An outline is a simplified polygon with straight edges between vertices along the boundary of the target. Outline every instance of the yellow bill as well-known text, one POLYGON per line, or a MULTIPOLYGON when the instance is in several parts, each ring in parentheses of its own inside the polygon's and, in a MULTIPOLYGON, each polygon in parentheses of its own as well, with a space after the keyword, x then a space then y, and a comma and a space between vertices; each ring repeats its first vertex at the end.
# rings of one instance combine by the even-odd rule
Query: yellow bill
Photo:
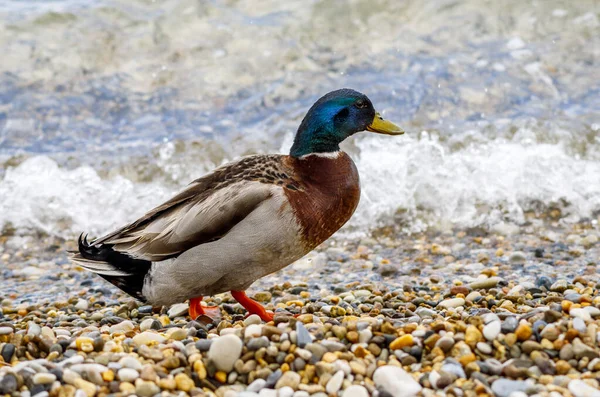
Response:
POLYGON ((367 125, 367 130, 372 132, 389 135, 399 135, 404 134, 404 130, 399 127, 393 123, 389 121, 383 119, 381 115, 377 112, 374 118, 372 123, 368 126, 367 125))

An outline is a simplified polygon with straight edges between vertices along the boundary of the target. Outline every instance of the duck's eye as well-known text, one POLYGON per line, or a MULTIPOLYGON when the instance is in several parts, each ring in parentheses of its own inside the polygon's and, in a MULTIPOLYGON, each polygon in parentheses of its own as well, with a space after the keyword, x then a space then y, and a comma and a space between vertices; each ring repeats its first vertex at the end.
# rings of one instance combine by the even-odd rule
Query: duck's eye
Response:
POLYGON ((365 101, 360 100, 355 103, 355 106, 360 109, 368 107, 367 106, 367 105, 365 101))

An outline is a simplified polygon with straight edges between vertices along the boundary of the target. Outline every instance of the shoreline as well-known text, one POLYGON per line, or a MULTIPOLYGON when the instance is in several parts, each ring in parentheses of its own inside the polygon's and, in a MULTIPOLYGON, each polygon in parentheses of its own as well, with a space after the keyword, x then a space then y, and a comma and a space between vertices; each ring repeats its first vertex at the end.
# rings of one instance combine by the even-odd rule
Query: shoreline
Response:
POLYGON ((244 396, 324 396, 329 395, 364 396, 384 390, 393 396, 407 395, 394 389, 413 390, 427 396, 444 392, 459 395, 562 395, 583 396, 588 388, 597 388, 600 374, 600 278, 597 271, 600 248, 597 221, 566 226, 539 221, 519 228, 519 232, 505 236, 477 229, 402 235, 390 228, 378 230, 366 239, 332 239, 295 264, 255 282, 248 292, 278 314, 274 324, 264 325, 254 316, 245 319, 244 310, 227 293, 205 299, 208 304, 221 306, 221 322, 193 321, 187 316, 187 304, 175 305, 156 313, 96 277, 69 264, 64 253, 71 243, 48 237, 23 248, 20 237, 1 239, 2 274, 0 332, 0 360, 11 364, 0 365, 0 393, 47 393, 51 395, 103 395, 112 393, 150 395, 161 392, 233 396, 251 386, 244 396))

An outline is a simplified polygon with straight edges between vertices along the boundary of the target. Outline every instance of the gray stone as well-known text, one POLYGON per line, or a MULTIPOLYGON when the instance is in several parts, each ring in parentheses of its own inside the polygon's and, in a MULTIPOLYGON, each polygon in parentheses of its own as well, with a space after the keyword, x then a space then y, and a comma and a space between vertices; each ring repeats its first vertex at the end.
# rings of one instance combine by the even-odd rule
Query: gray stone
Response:
POLYGON ((9 373, 6 373, 0 381, 0 394, 10 394, 16 391, 18 386, 18 383, 16 378, 13 374, 9 373))
POLYGON ((509 261, 513 264, 523 264, 525 263, 527 259, 526 254, 520 251, 514 251, 509 257, 509 261))
POLYGON ((524 381, 518 380, 513 380, 501 378, 493 382, 491 386, 493 392, 499 397, 508 397, 514 392, 525 392, 530 385, 529 383, 524 381))
POLYGON ((600 355, 593 348, 583 343, 579 338, 575 338, 572 343, 573 347, 573 351, 577 359, 580 359, 584 357, 591 359, 598 357, 600 355))
POLYGON ((298 321, 296 323, 296 330, 297 346, 303 348, 308 344, 312 342, 312 337, 311 335, 303 324, 302 322, 298 321))

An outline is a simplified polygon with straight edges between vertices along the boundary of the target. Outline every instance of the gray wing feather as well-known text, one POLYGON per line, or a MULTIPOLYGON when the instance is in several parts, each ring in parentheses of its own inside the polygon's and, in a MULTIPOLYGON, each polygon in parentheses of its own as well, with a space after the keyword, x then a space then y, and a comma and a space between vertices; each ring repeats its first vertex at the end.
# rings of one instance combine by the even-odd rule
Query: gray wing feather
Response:
POLYGON ((213 241, 221 237, 250 213, 262 202, 270 197, 271 193, 269 185, 253 181, 241 181, 217 190, 208 195, 199 195, 184 201, 175 202, 170 206, 163 205, 161 211, 152 210, 156 215, 146 216, 143 222, 138 221, 94 242, 94 244, 110 244, 114 250, 125 253, 136 258, 154 261, 159 261, 174 257, 191 248, 206 242, 213 241))

